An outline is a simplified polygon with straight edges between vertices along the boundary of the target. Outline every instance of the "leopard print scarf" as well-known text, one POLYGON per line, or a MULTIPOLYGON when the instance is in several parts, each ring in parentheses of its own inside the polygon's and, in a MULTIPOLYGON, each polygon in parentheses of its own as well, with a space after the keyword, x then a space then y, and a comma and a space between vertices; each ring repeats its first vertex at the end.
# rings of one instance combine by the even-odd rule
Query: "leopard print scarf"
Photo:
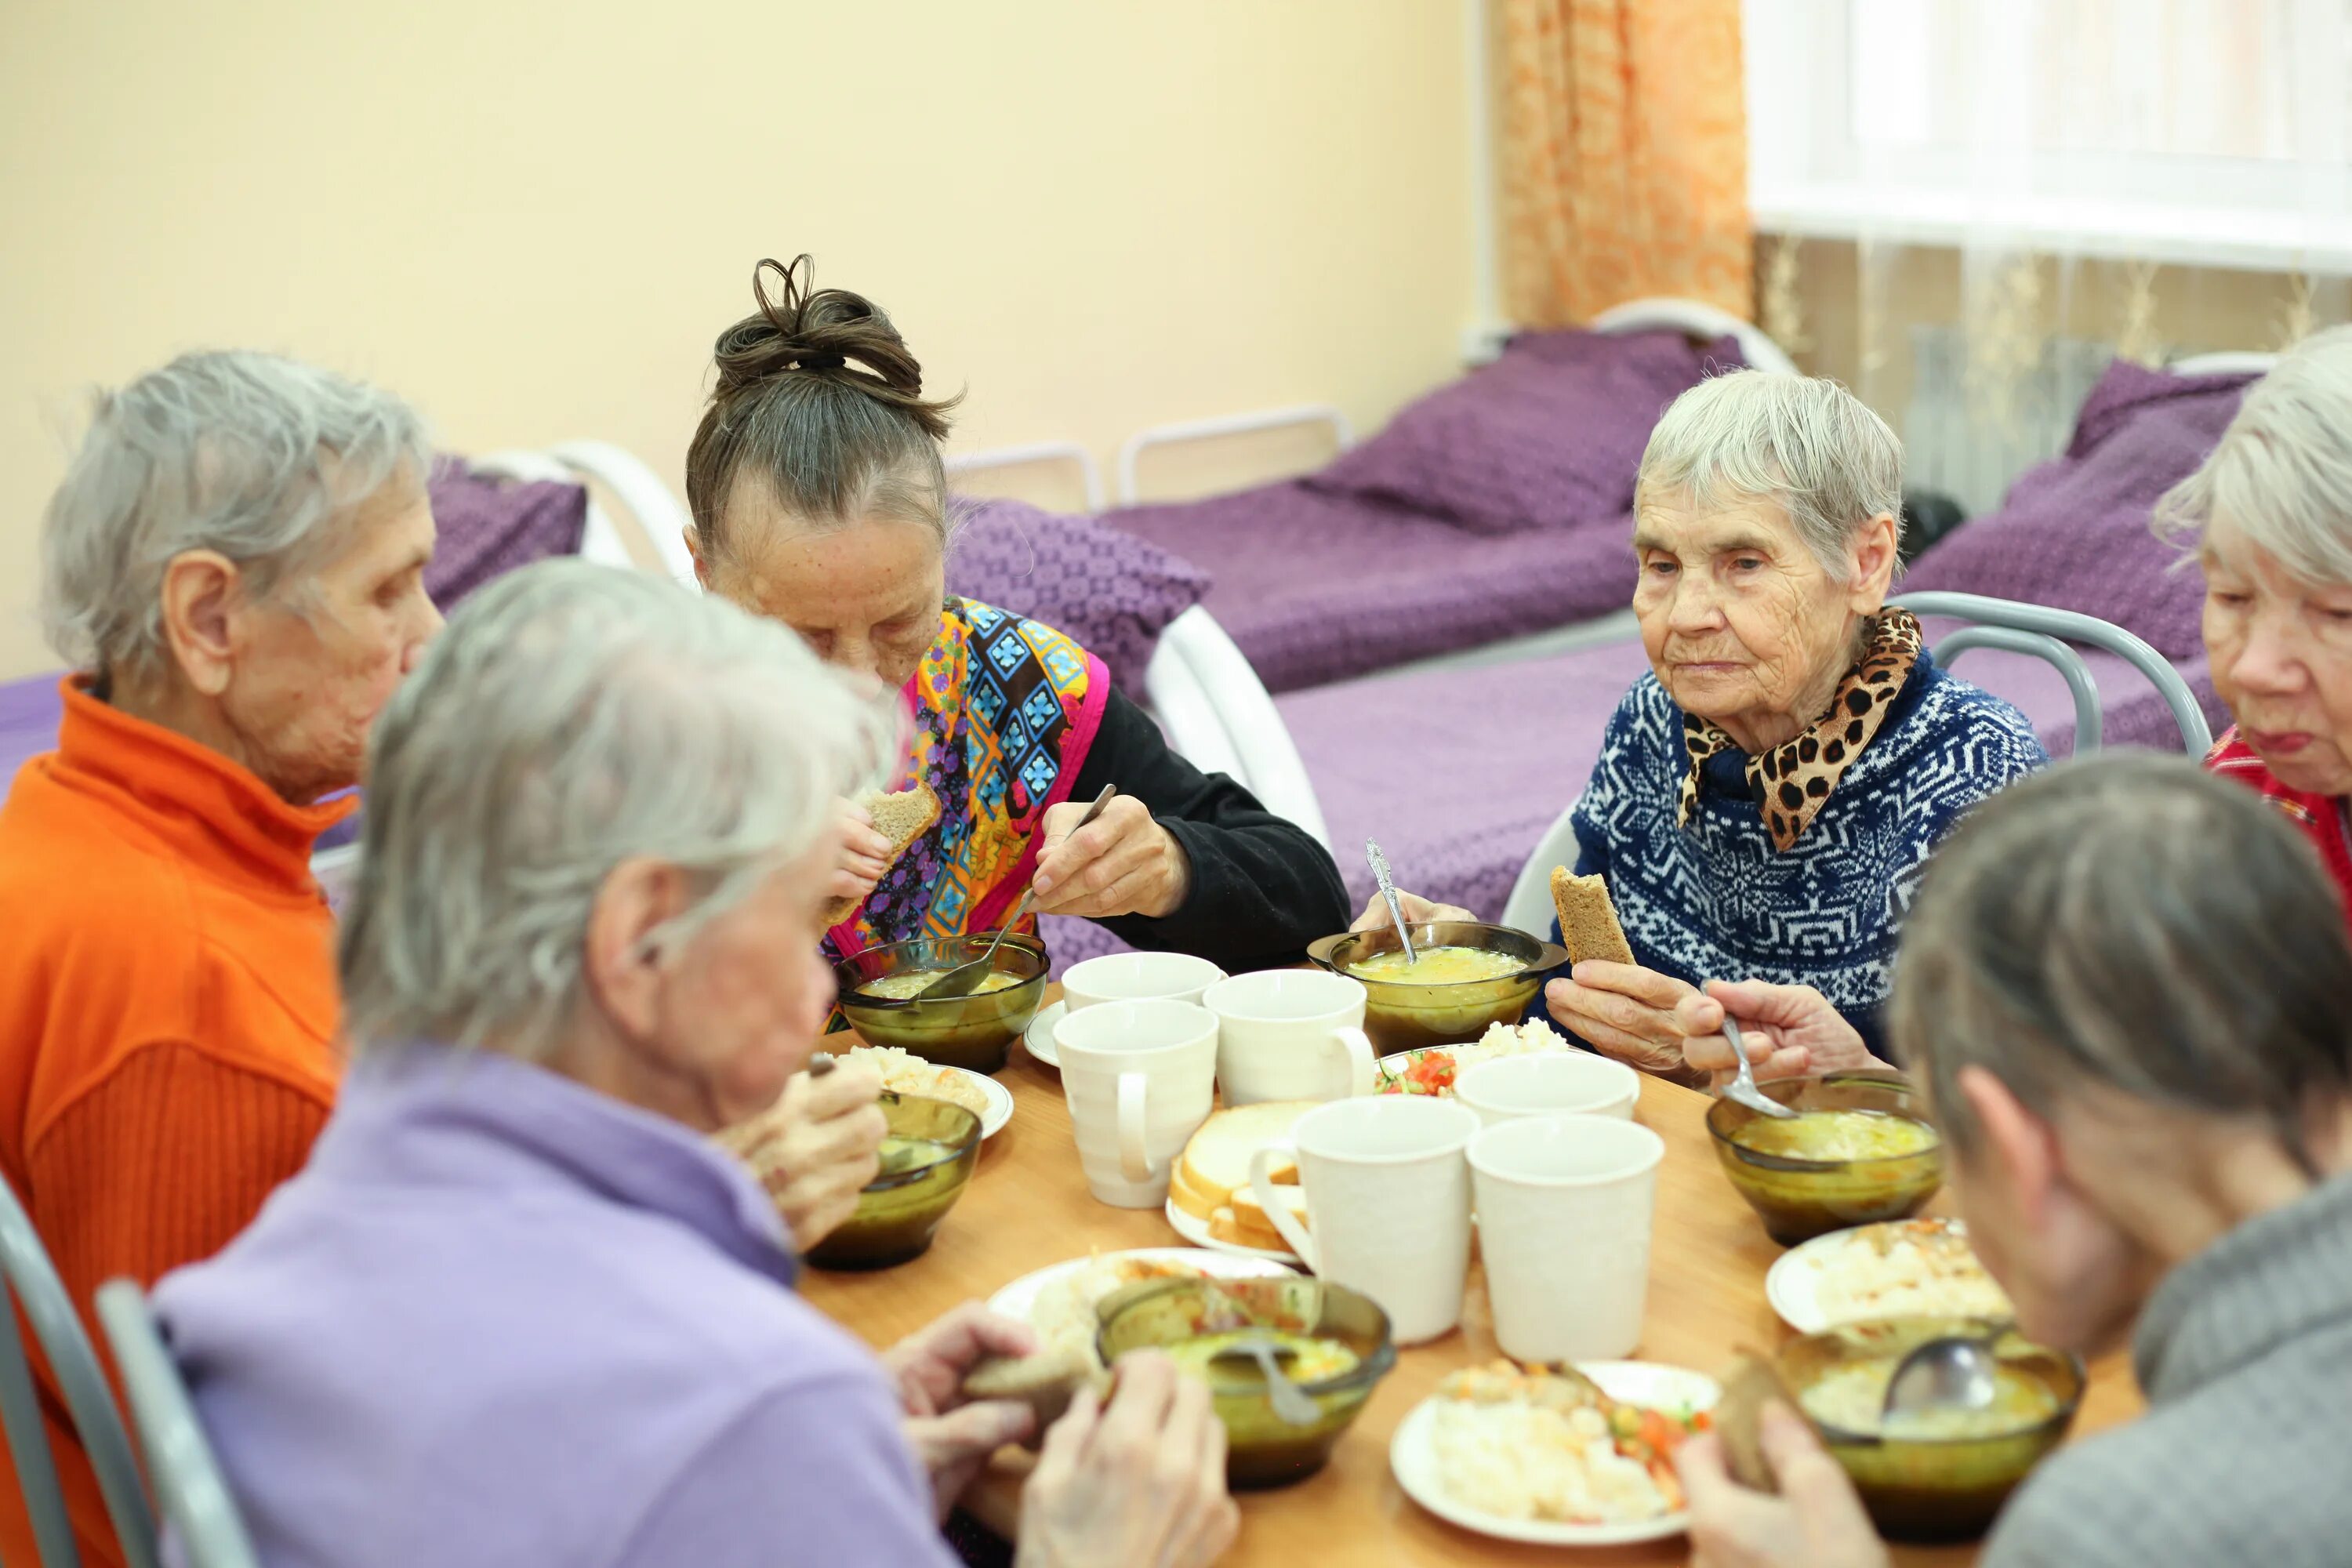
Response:
MULTIPOLYGON (((1840 682, 1824 713, 1794 740, 1747 760, 1745 774, 1778 851, 1790 850, 1818 814, 1843 773, 1875 735, 1891 704, 1902 690, 1924 646, 1918 620, 1907 610, 1891 607, 1871 620, 1863 657, 1840 682)), ((1701 766, 1712 756, 1738 748, 1731 737, 1710 721, 1685 713, 1684 736, 1691 764, 1681 784, 1678 820, 1687 829, 1697 809, 1701 766)))

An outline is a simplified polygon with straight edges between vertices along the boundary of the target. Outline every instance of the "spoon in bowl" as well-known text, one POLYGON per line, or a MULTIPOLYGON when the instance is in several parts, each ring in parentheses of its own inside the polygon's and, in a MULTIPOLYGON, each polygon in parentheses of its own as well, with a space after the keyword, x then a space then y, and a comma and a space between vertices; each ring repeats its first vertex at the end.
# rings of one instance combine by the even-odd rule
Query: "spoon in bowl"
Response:
POLYGON ((1321 1417, 1319 1408, 1280 1367, 1281 1361, 1296 1359, 1296 1351, 1262 1333, 1235 1338, 1218 1349, 1211 1360, 1254 1360, 1264 1376, 1273 1414, 1286 1424, 1297 1426, 1310 1426, 1321 1417))
POLYGON ((1988 1324, 1974 1333, 1934 1337, 1914 1347, 1900 1359, 1890 1379, 1882 1411, 1883 1422, 1931 1410, 1977 1411, 1990 1408, 1996 1396, 1999 1362, 1992 1346, 2014 1326, 2012 1321, 2003 1320, 1988 1324))
POLYGON ((1368 863, 1375 877, 1379 890, 1388 906, 1408 964, 1417 963, 1418 958, 1404 917, 1387 858, 1376 841, 1367 837, 1366 851, 1368 863))
POLYGON ((1796 1111, 1762 1094, 1757 1084, 1738 1026, 1727 1008, 1721 1026, 1734 1052, 1737 1066, 1735 1078, 1723 1089, 1725 1096, 1760 1115, 1774 1119, 1790 1119, 1797 1115, 1796 1111))

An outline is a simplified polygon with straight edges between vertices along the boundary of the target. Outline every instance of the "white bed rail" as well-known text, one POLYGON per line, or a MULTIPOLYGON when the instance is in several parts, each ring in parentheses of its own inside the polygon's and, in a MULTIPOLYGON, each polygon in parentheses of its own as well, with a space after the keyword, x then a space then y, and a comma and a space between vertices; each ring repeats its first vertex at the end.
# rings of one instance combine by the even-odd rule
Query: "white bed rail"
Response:
POLYGON ((1272 698, 1241 650, 1204 608, 1196 605, 1179 616, 1163 632, 1145 675, 1146 694, 1171 747, 1204 771, 1226 773, 1252 791, 1267 809, 1298 826, 1328 849, 1328 829, 1304 763, 1272 698))
POLYGON ((1629 301, 1603 312, 1588 323, 1591 331, 1613 334, 1658 330, 1675 330, 1693 337, 1733 336, 1750 367, 1776 374, 1794 375, 1801 372, 1779 343, 1753 324, 1716 307, 1687 299, 1659 297, 1629 301))
POLYGON ((1139 499, 1138 469, 1142 454, 1154 447, 1192 441, 1265 432, 1298 426, 1328 425, 1339 450, 1346 451, 1354 445, 1353 426, 1341 409, 1328 404, 1316 404, 1165 424, 1138 431, 1122 444, 1117 458, 1118 497, 1122 505, 1134 505, 1139 499))
POLYGON ((1089 450, 1074 441, 1061 440, 1029 443, 955 455, 945 458, 945 468, 951 476, 998 468, 1068 462, 1079 468, 1087 510, 1097 513, 1107 507, 1107 496, 1099 466, 1089 450))
POLYGON ((2165 367, 2169 373, 2182 375, 2265 374, 2273 368, 2278 356, 2271 353, 2239 351, 2226 351, 2191 356, 2173 362, 2165 367))
MULTIPOLYGON (((467 458, 468 468, 476 472, 528 482, 579 483, 590 479, 604 486, 625 510, 628 522, 659 563, 662 573, 691 587, 698 582, 684 538, 689 515, 649 467, 625 448, 602 441, 574 441, 544 450, 510 449, 467 458)), ((591 491, 580 552, 583 559, 627 569, 640 569, 614 519, 591 491)))

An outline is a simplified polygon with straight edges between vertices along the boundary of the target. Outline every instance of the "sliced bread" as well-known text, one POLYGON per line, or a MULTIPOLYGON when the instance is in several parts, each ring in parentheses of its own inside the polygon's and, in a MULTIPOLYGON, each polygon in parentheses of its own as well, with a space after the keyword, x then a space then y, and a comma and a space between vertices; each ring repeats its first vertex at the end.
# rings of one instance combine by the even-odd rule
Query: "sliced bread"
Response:
MULTIPOLYGON (((1260 1147, 1286 1136, 1299 1116, 1315 1105, 1313 1101, 1274 1101, 1225 1109, 1213 1112, 1192 1135, 1181 1156, 1178 1170, 1194 1194, 1213 1207, 1228 1204, 1235 1191, 1248 1186, 1251 1159, 1260 1147)), ((1285 1161, 1275 1169, 1274 1180, 1294 1184, 1297 1181, 1295 1165, 1285 1161)))
MULTIPOLYGON (((869 814, 874 828, 890 841, 887 862, 893 866, 915 840, 938 822, 942 807, 939 797, 927 783, 919 782, 910 789, 894 794, 869 792, 858 798, 857 804, 869 814)), ((862 900, 844 897, 830 903, 823 915, 828 928, 854 916, 862 900)))
POLYGON ((1636 961, 1624 934, 1604 880, 1599 875, 1578 877, 1562 868, 1555 868, 1550 874, 1550 890, 1560 922, 1563 942, 1572 962, 1598 960, 1631 965, 1636 961))

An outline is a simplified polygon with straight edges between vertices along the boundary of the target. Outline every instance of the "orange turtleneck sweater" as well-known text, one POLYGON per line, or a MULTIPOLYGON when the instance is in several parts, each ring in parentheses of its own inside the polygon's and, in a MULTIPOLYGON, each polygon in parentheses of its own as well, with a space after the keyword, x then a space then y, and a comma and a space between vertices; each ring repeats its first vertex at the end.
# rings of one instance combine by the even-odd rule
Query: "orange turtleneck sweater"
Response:
MULTIPOLYGON (((93 1290, 117 1276, 149 1284, 174 1267, 211 1256, 249 1223, 270 1191, 301 1166, 331 1107, 340 1074, 331 918, 309 868, 314 840, 354 805, 289 806, 249 771, 185 737, 113 710, 68 680, 58 749, 25 763, 0 810, 0 1169, 24 1202, 96 1344, 93 1290)), ((119 1565, 122 1561, 93 1478, 43 1363, 36 1359, 50 1436, 85 1563, 119 1565)), ((0 1487, 0 1562, 37 1560, 14 1473, 0 1487)))

